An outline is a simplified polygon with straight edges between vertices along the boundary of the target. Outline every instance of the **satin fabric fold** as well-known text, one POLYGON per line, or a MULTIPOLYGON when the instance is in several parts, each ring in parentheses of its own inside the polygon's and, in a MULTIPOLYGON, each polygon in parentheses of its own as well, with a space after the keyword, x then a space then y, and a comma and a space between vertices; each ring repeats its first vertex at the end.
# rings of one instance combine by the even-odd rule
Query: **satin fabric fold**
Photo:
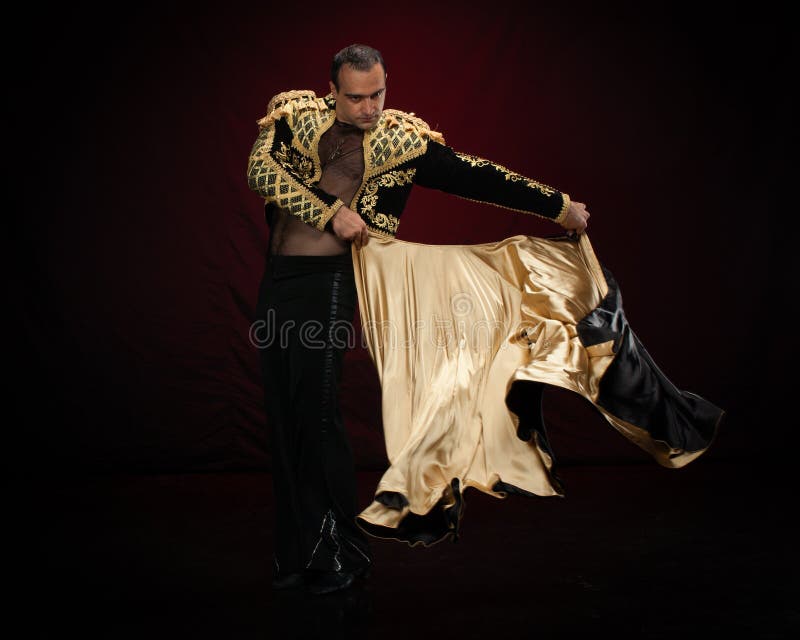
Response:
POLYGON ((556 476, 541 412, 541 390, 548 385, 568 389, 589 400, 616 429, 667 467, 682 466, 708 448, 723 412, 700 397, 678 390, 656 367, 625 321, 619 291, 610 273, 600 265, 586 233, 577 239, 516 236, 494 243, 474 245, 428 245, 372 236, 367 246, 352 252, 363 334, 381 382, 383 427, 389 466, 375 490, 375 500, 356 517, 359 525, 371 535, 427 545, 457 534, 466 486, 502 498, 509 492, 540 496, 564 495, 556 476), (651 414, 671 423, 666 426, 649 418, 651 414))

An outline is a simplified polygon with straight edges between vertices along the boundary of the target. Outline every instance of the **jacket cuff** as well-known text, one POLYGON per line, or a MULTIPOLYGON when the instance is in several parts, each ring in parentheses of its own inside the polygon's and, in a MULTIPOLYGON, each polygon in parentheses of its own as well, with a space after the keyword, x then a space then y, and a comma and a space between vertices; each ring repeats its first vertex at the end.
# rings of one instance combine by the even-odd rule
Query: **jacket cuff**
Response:
POLYGON ((561 194, 563 202, 559 213, 554 222, 561 224, 566 217, 568 211, 570 206, 571 201, 569 195, 562 192, 561 194))
POLYGON ((335 202, 325 209, 317 221, 316 228, 320 231, 324 231, 329 222, 344 204, 342 200, 338 199, 335 202))

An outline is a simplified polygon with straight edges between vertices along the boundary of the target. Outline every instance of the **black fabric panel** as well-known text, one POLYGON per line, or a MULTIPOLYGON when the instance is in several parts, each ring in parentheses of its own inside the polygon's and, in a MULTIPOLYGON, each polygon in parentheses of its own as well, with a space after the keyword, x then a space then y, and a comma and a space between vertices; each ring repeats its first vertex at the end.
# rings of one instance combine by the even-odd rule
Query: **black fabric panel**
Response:
POLYGON ((694 393, 678 389, 657 366, 635 334, 625 318, 620 290, 610 271, 602 267, 609 289, 608 293, 598 308, 581 320, 577 327, 579 337, 586 347, 613 339, 614 359, 601 380, 597 404, 613 415, 647 431, 654 439, 666 442, 672 447, 691 452, 706 448, 710 443, 723 413, 722 409, 694 393))

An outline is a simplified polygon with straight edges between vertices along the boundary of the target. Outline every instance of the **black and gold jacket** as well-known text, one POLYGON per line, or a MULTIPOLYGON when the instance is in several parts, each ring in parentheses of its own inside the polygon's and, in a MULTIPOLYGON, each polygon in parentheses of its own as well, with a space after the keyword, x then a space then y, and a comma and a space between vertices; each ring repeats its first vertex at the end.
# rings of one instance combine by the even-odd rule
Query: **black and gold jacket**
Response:
POLYGON ((393 237, 396 233, 402 212, 414 184, 447 192, 468 199, 541 216, 560 223, 565 216, 570 202, 568 195, 482 158, 457 152, 445 144, 443 136, 413 114, 386 108, 375 127, 364 132, 363 143, 365 169, 360 187, 349 204, 317 187, 322 171, 318 150, 319 139, 335 122, 335 101, 331 95, 318 99, 313 91, 289 91, 273 97, 268 106, 267 115, 258 122, 260 132, 251 152, 248 165, 249 187, 263 197, 267 205, 280 207, 321 231, 342 205, 346 204, 360 215, 372 232, 393 237))

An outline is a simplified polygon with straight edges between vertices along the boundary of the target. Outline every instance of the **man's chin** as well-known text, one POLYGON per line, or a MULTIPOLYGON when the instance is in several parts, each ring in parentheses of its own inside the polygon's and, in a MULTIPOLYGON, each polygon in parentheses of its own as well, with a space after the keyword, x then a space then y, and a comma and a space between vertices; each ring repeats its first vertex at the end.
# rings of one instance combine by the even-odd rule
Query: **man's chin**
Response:
POLYGON ((377 123, 379 119, 378 117, 368 119, 358 119, 354 124, 359 128, 363 130, 368 130, 373 128, 377 123))

